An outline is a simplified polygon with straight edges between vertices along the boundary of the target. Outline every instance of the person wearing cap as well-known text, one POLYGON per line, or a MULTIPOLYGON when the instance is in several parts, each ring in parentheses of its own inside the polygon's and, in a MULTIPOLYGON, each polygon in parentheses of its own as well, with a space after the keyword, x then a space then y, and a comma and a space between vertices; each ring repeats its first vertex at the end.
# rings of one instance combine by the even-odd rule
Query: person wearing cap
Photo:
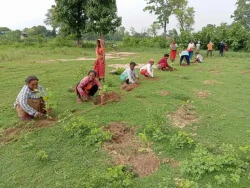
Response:
POLYGON ((38 118, 43 116, 45 112, 44 107, 45 107, 45 103, 42 97, 46 95, 42 86, 38 84, 38 78, 35 76, 30 76, 25 80, 25 84, 19 93, 14 104, 14 108, 17 112, 19 117, 23 120, 27 120, 31 119, 35 117, 39 117, 38 118))
POLYGON ((135 79, 139 79, 138 75, 136 73, 135 68, 136 64, 135 62, 131 62, 130 65, 130 67, 124 70, 125 71, 121 74, 120 78, 122 82, 122 83, 133 84, 135 83, 135 79))
POLYGON ((145 76, 146 77, 154 77, 153 74, 153 70, 152 66, 154 65, 154 60, 152 59, 150 59, 149 62, 140 69, 140 74, 145 76))

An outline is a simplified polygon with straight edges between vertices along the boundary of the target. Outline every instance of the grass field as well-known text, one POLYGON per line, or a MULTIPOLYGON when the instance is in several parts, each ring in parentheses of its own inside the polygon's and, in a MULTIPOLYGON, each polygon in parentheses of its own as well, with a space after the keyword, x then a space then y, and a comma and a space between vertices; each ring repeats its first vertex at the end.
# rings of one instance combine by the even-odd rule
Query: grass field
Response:
MULTIPOLYGON (((77 104, 76 97, 71 88, 93 67, 93 60, 74 60, 78 58, 95 58, 94 49, 60 48, 53 49, 45 48, 34 48, 18 49, 1 47, 0 54, 0 129, 1 133, 0 154, 0 187, 8 188, 19 187, 126 187, 146 188, 157 187, 212 187, 245 188, 249 187, 250 177, 249 163, 250 157, 250 118, 249 114, 250 88, 250 55, 245 53, 238 53, 228 52, 225 57, 218 57, 216 51, 213 58, 205 58, 203 64, 193 64, 189 67, 179 66, 177 62, 173 65, 178 70, 171 72, 161 72, 154 70, 156 79, 152 80, 145 79, 140 75, 140 86, 130 92, 120 91, 120 83, 119 76, 107 74, 106 83, 108 92, 115 91, 120 97, 119 101, 96 107, 92 102, 77 104), (45 87, 52 89, 58 100, 58 107, 53 110, 53 116, 57 117, 65 112, 73 117, 84 117, 74 121, 80 123, 83 127, 89 124, 95 124, 97 128, 108 125, 113 122, 122 122, 129 128, 134 129, 135 134, 133 138, 138 140, 138 150, 143 153, 151 152, 161 162, 155 173, 142 177, 132 177, 130 171, 121 170, 110 153, 102 146, 97 146, 91 143, 101 138, 94 131, 90 133, 90 139, 84 134, 77 133, 73 136, 63 128, 67 125, 72 127, 68 120, 59 122, 51 121, 46 127, 36 121, 24 122, 19 120, 13 106, 15 100, 18 93, 23 86, 25 78, 30 75, 36 75, 39 79, 39 83, 45 87)), ((128 55, 118 55, 115 51, 112 58, 107 60, 107 64, 127 64, 131 61, 138 63, 146 63, 151 57, 157 61, 167 52, 163 49, 133 49, 119 50, 126 52, 130 51, 136 53, 128 55)), ((107 72, 113 68, 107 66, 107 72)), ((75 126, 76 132, 80 129, 75 126)))

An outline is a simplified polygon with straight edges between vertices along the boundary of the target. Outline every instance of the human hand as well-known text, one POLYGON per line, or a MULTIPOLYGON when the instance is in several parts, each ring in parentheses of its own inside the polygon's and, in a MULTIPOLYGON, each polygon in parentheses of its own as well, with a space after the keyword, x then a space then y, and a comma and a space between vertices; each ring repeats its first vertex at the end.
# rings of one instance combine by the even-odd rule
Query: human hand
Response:
POLYGON ((38 112, 36 116, 37 117, 39 118, 43 116, 45 114, 43 114, 39 112, 38 112))

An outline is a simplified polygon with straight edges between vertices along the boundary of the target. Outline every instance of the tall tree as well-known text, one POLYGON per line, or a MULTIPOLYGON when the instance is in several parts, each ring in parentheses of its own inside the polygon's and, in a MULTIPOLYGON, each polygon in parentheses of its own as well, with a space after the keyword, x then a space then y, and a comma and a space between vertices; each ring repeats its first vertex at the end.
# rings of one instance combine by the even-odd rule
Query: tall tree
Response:
POLYGON ((184 31, 192 31, 193 29, 192 27, 194 23, 195 12, 193 7, 188 7, 188 1, 186 0, 171 0, 170 4, 171 4, 173 9, 173 13, 176 17, 178 21, 178 26, 181 32, 184 31))
POLYGON ((78 46, 81 47, 82 30, 83 32, 86 28, 87 17, 85 8, 87 4, 88 0, 55 0, 56 5, 55 5, 53 14, 53 18, 56 22, 61 23, 63 23, 64 29, 70 31, 71 33, 76 35, 77 41, 78 46))
POLYGON ((240 22, 245 28, 249 29, 250 27, 250 0, 237 0, 236 5, 237 6, 236 11, 235 9, 233 16, 232 14, 231 18, 234 18, 234 20, 240 22))
POLYGON ((115 32, 118 27, 121 26, 121 17, 117 17, 117 11, 116 0, 88 0, 88 2, 86 8, 86 12, 88 19, 86 30, 86 31, 91 32, 93 32, 100 35, 104 35, 109 33, 110 32, 115 32))
POLYGON ((46 14, 45 13, 46 19, 44 21, 45 24, 52 27, 52 35, 55 36, 56 36, 56 27, 57 29, 60 25, 60 23, 56 22, 56 19, 54 18, 55 14, 54 11, 56 10, 54 9, 55 7, 53 4, 52 7, 49 9, 48 10, 46 14))
POLYGON ((157 17, 159 23, 164 30, 164 34, 166 35, 167 29, 167 25, 169 22, 169 17, 171 16, 172 12, 172 7, 168 0, 144 0, 147 1, 147 6, 142 10, 147 11, 148 11, 152 14, 153 13, 158 16, 157 17))
POLYGON ((159 30, 161 28, 159 24, 156 22, 155 22, 151 25, 150 26, 147 30, 148 35, 151 36, 156 37, 157 35, 157 30, 159 30))

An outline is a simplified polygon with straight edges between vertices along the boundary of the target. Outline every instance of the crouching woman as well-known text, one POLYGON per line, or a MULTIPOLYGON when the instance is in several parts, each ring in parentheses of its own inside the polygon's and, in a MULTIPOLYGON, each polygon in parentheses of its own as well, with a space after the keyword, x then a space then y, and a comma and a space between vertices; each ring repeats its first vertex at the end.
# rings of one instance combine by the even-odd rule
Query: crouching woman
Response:
POLYGON ((21 90, 18 95, 14 104, 14 108, 15 108, 17 112, 19 117, 23 120, 29 120, 35 117, 42 117, 46 111, 44 110, 45 106, 45 103, 42 97, 46 95, 42 86, 38 84, 38 78, 35 76, 29 76, 25 81, 26 83, 21 90))
POLYGON ((75 89, 75 91, 77 95, 77 101, 78 103, 82 103, 83 99, 86 103, 89 99, 92 99, 95 94, 98 90, 99 89, 102 94, 102 88, 100 83, 97 79, 96 76, 96 72, 93 70, 92 70, 88 72, 88 76, 84 77, 77 85, 75 89))

